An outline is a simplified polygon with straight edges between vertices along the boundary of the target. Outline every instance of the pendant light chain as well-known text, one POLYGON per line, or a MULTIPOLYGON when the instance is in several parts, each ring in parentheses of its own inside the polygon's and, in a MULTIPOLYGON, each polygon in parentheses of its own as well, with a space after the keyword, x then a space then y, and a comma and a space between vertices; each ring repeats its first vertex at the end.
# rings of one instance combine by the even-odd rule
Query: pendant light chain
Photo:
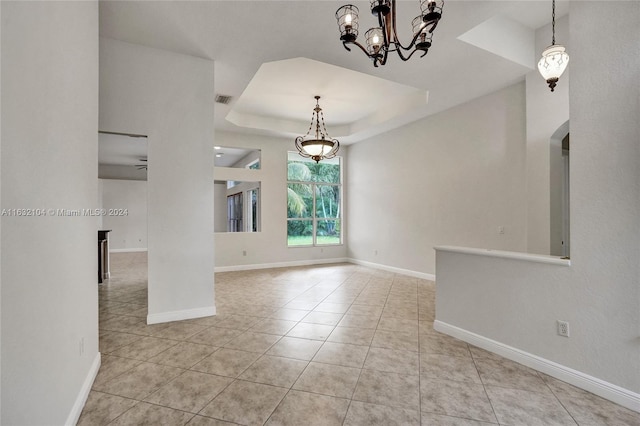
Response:
POLYGON ((552 45, 555 45, 555 0, 553 0, 552 3, 552 45))

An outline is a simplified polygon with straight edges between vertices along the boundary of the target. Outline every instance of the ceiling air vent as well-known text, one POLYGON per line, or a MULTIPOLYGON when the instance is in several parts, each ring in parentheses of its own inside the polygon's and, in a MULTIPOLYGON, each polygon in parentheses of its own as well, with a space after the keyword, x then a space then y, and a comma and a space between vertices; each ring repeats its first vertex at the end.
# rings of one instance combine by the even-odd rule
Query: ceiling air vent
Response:
POLYGON ((227 105, 231 102, 232 98, 232 96, 226 95, 218 95, 220 94, 216 95, 215 102, 218 103, 227 105))

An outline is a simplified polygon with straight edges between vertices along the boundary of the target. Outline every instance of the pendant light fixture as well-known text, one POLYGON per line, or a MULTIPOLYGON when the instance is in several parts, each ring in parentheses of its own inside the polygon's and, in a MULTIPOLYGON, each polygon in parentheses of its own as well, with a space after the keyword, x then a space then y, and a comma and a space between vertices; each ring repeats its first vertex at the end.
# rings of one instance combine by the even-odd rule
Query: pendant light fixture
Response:
POLYGON ((323 159, 329 159, 335 157, 339 149, 339 141, 330 137, 326 129, 324 121, 324 116, 322 110, 319 106, 319 102, 320 96, 315 95, 316 105, 313 111, 311 122, 309 129, 304 136, 300 136, 295 139, 295 145, 301 156, 306 158, 310 158, 317 162, 323 159), (315 123, 315 136, 311 133, 315 123))
POLYGON ((569 61, 569 56, 565 51, 565 46, 555 44, 555 0, 552 0, 552 45, 546 48, 542 53, 542 57, 538 63, 538 69, 542 76, 547 81, 552 93, 558 81, 565 70, 569 61))
POLYGON ((358 17, 359 9, 351 4, 340 7, 336 13, 336 17, 340 33, 340 38, 346 50, 350 51, 348 44, 356 45, 372 60, 375 67, 386 64, 389 52, 397 52, 402 61, 407 61, 417 52, 422 52, 421 57, 425 56, 432 44, 432 36, 435 29, 442 16, 442 11, 444 0, 437 1, 433 0, 420 0, 420 15, 413 19, 411 23, 413 37, 408 46, 404 46, 399 40, 397 33, 396 18, 396 0, 370 0, 371 13, 378 18, 378 26, 370 29, 365 33, 366 47, 357 42, 358 32, 358 17))

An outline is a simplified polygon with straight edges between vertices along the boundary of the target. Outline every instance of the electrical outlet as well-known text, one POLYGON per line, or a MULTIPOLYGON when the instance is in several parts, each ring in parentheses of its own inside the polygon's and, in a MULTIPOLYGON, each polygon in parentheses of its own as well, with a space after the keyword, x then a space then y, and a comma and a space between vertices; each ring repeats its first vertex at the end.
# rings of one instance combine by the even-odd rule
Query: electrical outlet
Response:
POLYGON ((378 255, 378 250, 374 250, 374 255, 378 256, 376 255, 378 255))
POLYGON ((569 323, 566 321, 557 320, 557 334, 564 337, 570 337, 570 330, 569 323))
POLYGON ((243 252, 243 256, 246 256, 247 255, 247 251, 245 250, 243 250, 242 254, 243 252))
POLYGON ((505 229, 504 226, 498 226, 498 234, 503 234, 505 233, 505 229))

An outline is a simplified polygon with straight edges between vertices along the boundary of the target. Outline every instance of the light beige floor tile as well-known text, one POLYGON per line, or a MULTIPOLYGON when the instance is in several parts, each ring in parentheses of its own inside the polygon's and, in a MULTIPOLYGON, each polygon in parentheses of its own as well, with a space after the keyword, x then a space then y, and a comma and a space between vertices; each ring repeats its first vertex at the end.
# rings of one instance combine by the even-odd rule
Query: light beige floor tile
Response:
POLYGON ((565 408, 580 425, 607 426, 611 425, 622 426, 640 426, 640 413, 632 411, 628 409, 583 390, 551 377, 541 374, 542 377, 565 408))
POLYGON ((190 369, 197 371, 234 378, 238 376, 259 358, 261 354, 249 352, 230 349, 222 348, 205 358, 190 369))
POLYGON ((333 313, 344 314, 349 308, 351 304, 343 303, 336 303, 322 302, 314 308, 314 311, 321 312, 333 313))
POLYGON ((460 357, 453 357, 445 355, 433 354, 421 354, 420 359, 420 372, 430 378, 460 381, 465 381, 477 383, 482 383, 472 358, 460 357))
POLYGON ((305 310, 285 308, 281 308, 270 315, 271 318, 286 320, 293 321, 298 321, 305 317, 311 310, 305 310))
POLYGON ((372 314, 364 315, 359 315, 345 314, 337 326, 344 327, 348 327, 370 329, 375 329, 378 325, 380 317, 377 315, 370 315, 372 314))
POLYGON ((207 417, 196 415, 187 423, 187 426, 234 426, 238 424, 207 417))
POLYGON ((239 379, 282 387, 289 388, 293 385, 309 362, 295 359, 264 355, 240 375, 239 379))
POLYGON ((222 391, 225 387, 231 383, 233 379, 225 377, 192 371, 187 371, 171 381, 147 397, 145 401, 151 403, 193 413, 197 413, 209 402, 222 391))
POLYGON ((130 399, 95 391, 91 391, 89 395, 77 424, 79 426, 84 426, 105 425, 107 424, 135 405, 137 401, 130 399))
POLYGON ((467 344, 467 343, 440 333, 426 333, 420 335, 420 352, 425 353, 440 354, 461 357, 472 357, 467 344))
POLYGON ((421 411, 427 412, 496 423, 497 421, 490 402, 483 385, 467 382, 458 382, 454 381, 433 379, 423 376, 420 383, 421 393, 421 411))
POLYGON ((241 350, 263 354, 281 338, 280 336, 270 334, 246 332, 233 339, 223 346, 226 348, 241 350))
POLYGON ((497 361, 501 361, 505 359, 504 357, 472 345, 468 345, 470 351, 474 359, 484 359, 488 358, 497 361))
POLYGON ((341 426, 344 420, 349 404, 349 400, 324 395, 320 395, 304 392, 292 390, 287 395, 282 402, 271 416, 266 424, 268 426, 294 426, 307 425, 330 426, 341 426))
POLYGON ((289 337, 285 336, 275 344, 267 351, 266 355, 285 357, 309 361, 313 358, 322 345, 321 341, 289 337))
POLYGON ((127 372, 96 387, 94 389, 107 393, 140 400, 153 392, 174 378, 181 374, 184 370, 172 367, 149 363, 142 363, 127 372))
POLYGON ((485 385, 497 386, 546 393, 551 391, 537 373, 536 371, 522 365, 506 359, 498 361, 486 358, 484 359, 476 359, 475 363, 481 379, 485 385))
POLYGON ((362 368, 369 349, 369 346, 362 346, 332 342, 325 342, 313 359, 313 361, 322 363, 338 365, 350 367, 362 368))
POLYGON ((369 351, 364 364, 364 368, 372 370, 383 371, 402 374, 418 375, 420 370, 419 365, 419 354, 416 352, 382 348, 371 347, 369 351))
POLYGON ((143 361, 107 355, 103 355, 101 358, 101 363, 100 368, 92 387, 95 388, 99 387, 108 381, 130 370, 141 363, 143 361))
POLYGON ((355 368, 331 365, 311 362, 293 386, 293 389, 343 398, 351 398, 360 374, 360 369, 355 368))
POLYGON ((424 426, 485 426, 494 425, 498 423, 490 423, 484 422, 463 418, 422 412, 421 414, 422 424, 424 426))
POLYGON ((176 345, 178 342, 173 340, 163 339, 146 336, 111 353, 112 355, 122 357, 136 359, 144 361, 176 345))
POLYGON ((566 410, 558 401, 554 395, 550 393, 545 394, 543 393, 534 392, 490 386, 485 387, 499 423, 507 425, 527 425, 536 426, 569 425, 575 426, 576 423, 566 410))
POLYGON ((198 343, 213 346, 220 347, 241 334, 242 334, 242 331, 232 329, 218 328, 214 326, 207 329, 188 338, 187 340, 194 343, 198 343))
POLYGON ((112 331, 105 331, 100 333, 99 338, 99 349, 102 354, 108 354, 122 347, 132 343, 143 338, 139 335, 130 334, 112 331))
POLYGON ((380 319, 378 326, 379 330, 397 331, 418 332, 418 320, 398 318, 386 316, 383 314, 380 319))
POLYGON ((183 340, 196 334, 208 328, 207 326, 184 322, 176 322, 178 323, 173 323, 166 327, 151 333, 151 336, 156 337, 168 339, 179 340, 183 340))
POLYGON ((293 300, 286 304, 285 304, 283 308, 290 309, 301 310, 305 310, 309 311, 314 309, 321 301, 309 300, 293 300))
POLYGON ((378 405, 356 401, 352 401, 351 403, 344 422, 344 426, 369 426, 374 425, 397 426, 420 426, 421 420, 419 411, 378 405))
POLYGON ((353 304, 348 310, 345 314, 356 315, 363 315, 376 316, 380 317, 383 310, 382 306, 371 305, 353 304))
POLYGON ((245 425, 262 425, 269 417, 287 393, 287 389, 273 386, 237 380, 229 386, 203 409, 199 414, 245 425))
POLYGON ((150 362, 181 368, 188 369, 190 368, 212 353, 219 349, 216 347, 188 342, 181 342, 176 345, 147 360, 150 362))
POLYGON ((215 325, 216 327, 223 328, 227 328, 245 331, 250 328, 262 319, 258 317, 239 315, 230 315, 224 320, 215 325))
POLYGON ((316 324, 302 323, 298 323, 295 327, 290 330, 287 336, 294 337, 317 340, 326 340, 333 330, 335 328, 332 326, 316 324))
POLYGON ((392 349, 405 350, 418 352, 419 348, 419 341, 418 334, 415 330, 393 331, 377 329, 370 346, 392 349))
POLYGON ((286 334, 290 329, 294 327, 297 323, 296 321, 292 321, 268 318, 259 322, 251 327, 249 331, 260 333, 272 334, 282 336, 286 334))
POLYGON ((340 313, 332 313, 326 312, 312 311, 301 320, 301 322, 306 323, 321 324, 334 326, 338 324, 344 315, 340 313))
POLYGON ((371 403, 415 410, 419 410, 419 376, 415 375, 400 375, 400 374, 364 369, 361 374, 353 398, 354 400, 371 403))
POLYGON ((172 425, 185 425, 194 415, 190 413, 141 402, 109 424, 111 426, 132 426, 130 425, 143 426, 172 425))
POLYGON ((348 343, 358 345, 367 346, 371 344, 376 329, 363 328, 341 327, 340 326, 335 328, 327 340, 328 341, 342 343, 348 343))

